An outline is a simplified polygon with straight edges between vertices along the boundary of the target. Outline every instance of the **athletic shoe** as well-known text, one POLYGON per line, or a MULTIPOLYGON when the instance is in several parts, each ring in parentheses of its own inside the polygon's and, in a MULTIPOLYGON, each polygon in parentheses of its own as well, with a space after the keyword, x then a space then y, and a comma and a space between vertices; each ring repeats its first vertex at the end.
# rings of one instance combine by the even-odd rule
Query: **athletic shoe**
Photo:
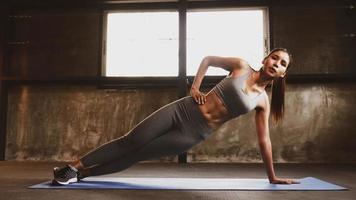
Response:
MULTIPOLYGON (((57 172, 61 169, 58 167, 54 167, 53 170, 53 177, 55 177, 57 172)), ((57 183, 53 178, 51 183, 53 184, 51 185, 59 185, 61 184, 57 183)))
POLYGON ((53 170, 54 176, 52 183, 56 183, 62 185, 67 185, 71 183, 78 182, 78 171, 76 168, 69 165, 59 169, 56 166, 53 170))

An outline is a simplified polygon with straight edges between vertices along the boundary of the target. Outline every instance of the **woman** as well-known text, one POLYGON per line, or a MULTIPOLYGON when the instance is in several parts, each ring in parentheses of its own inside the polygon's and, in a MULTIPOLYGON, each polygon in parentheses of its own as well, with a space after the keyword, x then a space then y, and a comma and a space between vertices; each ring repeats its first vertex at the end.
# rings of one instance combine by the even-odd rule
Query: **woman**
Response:
POLYGON ((191 96, 180 99, 161 108, 142 121, 127 134, 120 138, 111 141, 90 152, 81 158, 60 169, 54 168, 54 183, 63 184, 68 184, 89 176, 101 175, 121 171, 142 160, 183 153, 206 138, 211 133, 227 121, 252 110, 256 110, 255 121, 260 149, 270 183, 279 184, 287 184, 298 183, 294 180, 278 178, 274 173, 271 144, 269 134, 268 120, 271 109, 273 118, 277 121, 282 120, 284 104, 284 79, 292 58, 286 49, 278 48, 271 51, 269 55, 262 61, 263 66, 260 71, 253 70, 246 61, 239 58, 208 56, 202 60, 190 91, 191 96), (231 73, 218 84, 206 95, 201 93, 199 89, 204 76, 209 66, 220 67, 231 73), (272 101, 271 107, 265 89, 272 82, 272 101))

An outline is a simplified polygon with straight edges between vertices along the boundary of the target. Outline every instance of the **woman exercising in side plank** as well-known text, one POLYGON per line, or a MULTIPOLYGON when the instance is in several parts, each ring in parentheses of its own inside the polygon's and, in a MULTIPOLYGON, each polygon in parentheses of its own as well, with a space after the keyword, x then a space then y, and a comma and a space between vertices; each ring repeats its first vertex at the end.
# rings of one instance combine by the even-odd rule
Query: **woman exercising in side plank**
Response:
POLYGON ((63 185, 78 181, 86 177, 108 174, 124 170, 140 161, 183 153, 202 141, 223 124, 229 120, 251 111, 256 110, 255 121, 259 145, 262 157, 270 183, 277 184, 286 184, 299 183, 293 180, 278 178, 274 171, 268 121, 270 113, 275 121, 281 120, 284 112, 284 99, 285 75, 291 64, 291 56, 286 49, 278 48, 271 51, 262 61, 263 67, 258 71, 253 70, 247 62, 242 59, 234 57, 226 57, 208 56, 203 59, 200 65, 190 91, 191 95, 173 102, 157 110, 138 124, 124 136, 108 142, 90 152, 79 159, 61 168, 55 168, 53 182, 63 185), (209 66, 224 68, 231 73, 206 94, 200 93, 200 85, 209 66), (270 104, 265 88, 272 83, 272 99, 270 104))

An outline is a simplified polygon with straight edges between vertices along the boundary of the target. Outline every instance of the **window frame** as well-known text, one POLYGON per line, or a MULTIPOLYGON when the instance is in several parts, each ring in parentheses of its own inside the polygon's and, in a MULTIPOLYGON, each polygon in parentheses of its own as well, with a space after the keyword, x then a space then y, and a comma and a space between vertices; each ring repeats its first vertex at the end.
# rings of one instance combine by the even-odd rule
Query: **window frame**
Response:
MULTIPOLYGON (((170 9, 166 9, 164 10, 113 10, 109 11, 109 10, 104 11, 103 20, 103 37, 102 41, 103 43, 103 47, 101 65, 101 77, 107 77, 111 79, 114 78, 143 78, 147 80, 151 78, 178 78, 178 73, 177 76, 136 76, 106 76, 106 57, 107 47, 106 49, 107 42, 106 44, 107 38, 107 34, 108 14, 115 13, 128 13, 133 12, 131 13, 144 12, 170 12, 179 12, 176 10, 170 9)), ((178 21, 179 23, 179 18, 178 21)))
MULTIPOLYGON (((270 25, 270 7, 263 1, 250 2, 252 1, 191 1, 180 1, 178 2, 142 3, 129 3, 121 5, 108 5, 103 7, 102 15, 102 19, 101 41, 102 45, 101 56, 101 63, 98 71, 98 75, 100 78, 99 88, 148 88, 175 87, 180 88, 182 95, 183 91, 182 87, 189 88, 194 80, 194 76, 187 76, 186 71, 186 51, 186 28, 187 12, 199 10, 203 11, 208 10, 242 10, 263 9, 264 27, 265 54, 269 51, 272 37, 271 38, 270 25), (107 21, 108 13, 123 12, 157 12, 174 11, 178 12, 179 40, 178 77, 127 77, 117 76, 111 77, 105 76, 106 50, 107 21)), ((204 88, 210 88, 226 76, 206 76, 203 81, 201 87, 204 88)))

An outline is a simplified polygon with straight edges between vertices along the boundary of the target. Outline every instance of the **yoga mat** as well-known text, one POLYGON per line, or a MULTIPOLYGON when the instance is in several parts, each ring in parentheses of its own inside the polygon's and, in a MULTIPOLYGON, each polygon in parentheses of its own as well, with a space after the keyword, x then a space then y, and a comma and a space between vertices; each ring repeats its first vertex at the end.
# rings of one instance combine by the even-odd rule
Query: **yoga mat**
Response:
POLYGON ((283 185, 279 184, 270 184, 267 179, 246 179, 224 178, 119 178, 97 177, 89 177, 77 183, 73 183, 65 186, 56 185, 52 185, 50 181, 31 186, 28 188, 35 189, 121 189, 144 190, 257 190, 261 191, 282 190, 288 190, 295 191, 299 190, 304 191, 308 190, 312 191, 331 190, 347 190, 346 188, 311 177, 307 177, 299 180, 300 184, 283 185))

